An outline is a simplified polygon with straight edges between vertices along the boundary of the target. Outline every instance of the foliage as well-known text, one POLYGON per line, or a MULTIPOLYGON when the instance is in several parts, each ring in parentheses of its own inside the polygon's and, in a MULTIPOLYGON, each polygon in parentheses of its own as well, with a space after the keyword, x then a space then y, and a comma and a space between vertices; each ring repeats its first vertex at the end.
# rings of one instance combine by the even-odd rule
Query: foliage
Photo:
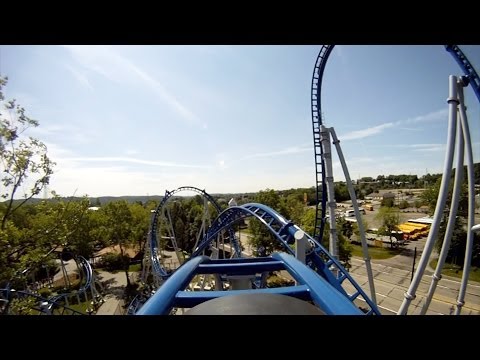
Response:
POLYGON ((102 263, 105 267, 107 271, 125 270, 124 269, 124 264, 125 262, 129 262, 130 260, 127 255, 123 255, 116 253, 108 253, 102 256, 102 263))
MULTIPOLYGON (((465 255, 466 242, 467 234, 465 229, 466 223, 466 218, 468 214, 468 190, 466 181, 464 181, 460 190, 460 195, 457 214, 451 240, 450 246, 447 257, 447 262, 463 266, 465 255)), ((438 178, 435 184, 431 185, 422 193, 421 198, 429 207, 431 213, 434 213, 440 189, 441 182, 441 178, 438 178)), ((435 245, 438 252, 441 250, 443 243, 448 221, 453 221, 453 219, 449 219, 447 213, 444 213, 435 245)), ((480 247, 480 236, 477 232, 474 236, 472 259, 472 265, 476 266, 480 266, 480 257, 479 253, 480 247)), ((447 196, 446 204, 451 204, 453 193, 454 177, 455 169, 454 169, 447 196)), ((464 166, 464 180, 466 177, 466 169, 464 166)))
POLYGON ((31 127, 36 127, 39 125, 38 121, 32 119, 25 114, 25 109, 16 103, 15 99, 9 101, 5 101, 2 89, 7 83, 8 78, 0 78, 0 104, 5 108, 5 112, 0 113, 0 154, 2 175, 1 182, 3 186, 0 194, 1 198, 7 200, 7 204, 1 214, 1 230, 4 231, 6 226, 7 221, 12 215, 16 211, 32 197, 39 194, 44 187, 48 185, 55 163, 52 162, 47 155, 47 149, 44 143, 32 137, 27 137, 24 133, 31 127), (23 193, 23 199, 14 205, 14 199, 18 190, 25 188, 26 185, 29 189, 23 193))
POLYGON ((35 305, 37 301, 35 298, 31 297, 26 297, 28 298, 16 298, 12 299, 12 300, 9 307, 9 312, 10 314, 19 315, 35 315, 39 314, 32 309, 35 305))
POLYGON ((43 288, 38 291, 38 292, 41 297, 45 298, 49 298, 51 296, 52 292, 50 289, 46 288, 43 288))
POLYGON ((423 201, 419 199, 418 199, 414 201, 414 206, 418 211, 418 207, 419 208, 423 205, 423 201))
MULTIPOLYGON (((423 203, 429 206, 430 213, 433 214, 435 210, 440 189, 441 183, 441 177, 436 180, 435 183, 425 189, 425 190, 420 197, 423 203)), ((459 216, 466 217, 468 213, 468 190, 467 183, 465 180, 462 184, 460 191, 460 195, 457 215, 459 216)), ((454 180, 455 172, 454 168, 448 190, 446 203, 450 204, 452 199, 453 193, 454 180)), ((464 179, 466 179, 466 169, 464 169, 464 179)))
POLYGON ((398 208, 388 207, 381 207, 376 217, 377 219, 381 220, 382 224, 378 232, 379 234, 388 235, 390 239, 391 248, 393 248, 392 232, 396 230, 400 222, 399 213, 398 208))
POLYGON ((287 286, 291 286, 295 284, 295 282, 291 280, 285 279, 281 277, 276 274, 269 276, 267 280, 267 287, 270 288, 274 288, 287 286))
POLYGON ((339 231, 339 233, 343 235, 349 240, 350 240, 354 232, 354 226, 352 222, 348 221, 347 222, 344 218, 340 218, 342 219, 337 220, 337 224, 339 231))
POLYGON ((315 225, 315 220, 316 212, 314 208, 308 208, 304 213, 301 220, 300 225, 301 228, 307 233, 311 236, 313 237, 314 233, 315 225))
MULTIPOLYGON (((277 250, 280 251, 285 250, 281 244, 260 221, 253 217, 249 222, 249 227, 252 237, 249 237, 249 243, 252 247, 253 251, 256 256, 266 256, 277 250)), ((275 190, 267 189, 258 193, 254 201, 268 206, 279 213, 283 216, 288 219, 290 215, 285 201, 279 195, 275 190)), ((290 202, 294 202, 294 198, 290 198, 290 202)))
MULTIPOLYGON (((465 261, 465 257, 467 234, 465 227, 466 221, 461 217, 456 217, 455 223, 447 256, 446 262, 463 267, 465 261)), ((480 267, 480 236, 478 233, 474 233, 471 263, 472 266, 480 267)), ((440 253, 443 243, 448 219, 445 217, 440 226, 439 233, 435 244, 436 250, 440 253)))
POLYGON ((128 205, 126 201, 110 202, 100 209, 106 216, 106 220, 104 224, 104 232, 106 237, 109 241, 110 245, 114 246, 119 245, 122 264, 126 277, 128 286, 131 284, 128 273, 129 263, 129 259, 126 255, 126 248, 132 244, 132 226, 131 226, 133 218, 128 205))
MULTIPOLYGON (((360 233, 358 223, 354 223, 353 226, 353 233, 356 235, 357 239, 360 239, 360 233)), ((367 232, 367 229, 369 229, 369 225, 365 218, 362 218, 362 222, 363 226, 365 232, 367 232)))
POLYGON ((394 199, 392 198, 384 198, 383 200, 382 198, 381 205, 383 207, 394 207, 395 203, 394 199))
MULTIPOLYGON (((463 264, 462 266, 450 263, 447 262, 444 266, 442 270, 442 274, 445 275, 461 279, 463 276, 463 264)), ((480 268, 477 263, 476 267, 473 263, 469 273, 469 281, 475 281, 480 282, 480 268)), ((434 259, 430 261, 430 267, 435 269, 438 263, 438 259, 434 259)))

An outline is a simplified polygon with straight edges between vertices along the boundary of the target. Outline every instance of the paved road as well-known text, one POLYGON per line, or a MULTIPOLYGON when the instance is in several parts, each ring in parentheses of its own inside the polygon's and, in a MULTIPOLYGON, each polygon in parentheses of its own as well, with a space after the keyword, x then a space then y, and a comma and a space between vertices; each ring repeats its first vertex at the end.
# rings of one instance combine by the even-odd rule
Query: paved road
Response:
MULTIPOLYGON (((417 241, 410 242, 406 245, 403 254, 384 260, 372 260, 372 265, 377 301, 382 314, 391 315, 396 314, 404 298, 404 294, 410 285, 414 251, 417 247, 416 261, 417 268, 427 238, 423 238, 417 241)), ((428 315, 438 314, 450 314, 456 302, 461 281, 444 276, 438 284, 434 296, 427 312, 428 315)), ((469 314, 480 315, 480 283, 470 282, 468 286, 462 314, 469 314)), ((417 290, 416 295, 409 308, 408 314, 419 314, 432 279, 433 270, 427 266, 426 272, 417 290)), ((370 294, 364 261, 359 258, 352 258, 352 267, 350 271, 353 277, 366 292, 370 294)), ((240 233, 240 239, 246 252, 250 253, 248 242, 248 234, 240 233)), ((281 274, 289 278, 286 274, 281 274)))
MULTIPOLYGON (((123 304, 122 300, 122 296, 127 283, 125 273, 122 271, 116 273, 112 273, 100 270, 99 271, 99 279, 104 285, 106 293, 104 297, 105 302, 101 305, 97 311, 96 315, 115 315, 121 304, 123 304)), ((135 281, 136 277, 138 277, 138 273, 130 272, 129 275, 131 282, 135 281)))
MULTIPOLYGON (((411 271, 399 268, 372 260, 372 265, 377 301, 382 313, 389 314, 396 314, 403 300, 405 291, 409 288, 411 277, 411 271)), ((452 306, 455 306, 460 284, 459 281, 451 278, 443 277, 438 284, 427 314, 442 314, 446 315, 451 313, 452 306)), ((462 310, 462 314, 469 315, 480 315, 480 284, 471 281, 467 287, 465 300, 465 304, 462 310)), ((425 275, 422 279, 416 293, 416 297, 411 303, 408 314, 419 314, 432 279, 430 271, 430 275, 425 275)), ((352 258, 352 267, 349 272, 359 284, 368 294, 370 294, 364 261, 357 258, 352 258)), ((396 257, 389 259, 393 264, 396 257)))

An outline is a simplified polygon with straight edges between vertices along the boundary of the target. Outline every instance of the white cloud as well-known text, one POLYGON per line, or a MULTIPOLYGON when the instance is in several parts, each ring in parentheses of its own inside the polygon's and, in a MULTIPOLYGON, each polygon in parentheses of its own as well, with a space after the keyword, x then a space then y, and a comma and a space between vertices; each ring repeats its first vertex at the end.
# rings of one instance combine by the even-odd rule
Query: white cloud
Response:
POLYGON ((65 158, 64 161, 75 162, 119 162, 130 163, 155 166, 166 167, 192 168, 211 168, 211 166, 201 165, 197 165, 174 163, 161 161, 157 161, 138 159, 130 157, 74 157, 70 158, 65 158))
POLYGON ((303 145, 301 146, 297 146, 289 147, 285 149, 277 151, 263 153, 259 153, 248 155, 240 159, 241 160, 251 159, 253 158, 274 157, 284 155, 300 153, 309 151, 313 151, 312 150, 313 145, 307 148, 303 145))
MULTIPOLYGON (((342 140, 348 140, 361 139, 382 133, 386 129, 403 125, 407 124, 438 121, 445 120, 448 113, 448 109, 443 109, 436 111, 432 112, 425 115, 421 115, 414 118, 410 118, 405 120, 400 120, 395 122, 391 122, 385 123, 372 127, 361 130, 353 131, 339 137, 341 141, 342 140)), ((401 129, 415 131, 420 129, 405 127, 398 127, 401 129)))
POLYGON ((422 128, 418 128, 404 127, 399 127, 400 130, 414 131, 418 131, 419 132, 424 130, 422 128))
POLYGON ((67 64, 65 64, 66 68, 70 71, 76 80, 83 86, 89 90, 92 91, 94 90, 87 77, 84 73, 80 73, 78 70, 67 64))
POLYGON ((412 151, 419 152, 441 152, 439 151, 445 152, 446 150, 446 145, 444 144, 416 144, 417 146, 414 145, 410 147, 414 148, 412 150, 412 151))
POLYGON ((338 137, 342 140, 348 140, 361 139, 378 134, 384 131, 385 129, 390 128, 394 126, 394 123, 390 122, 388 123, 387 123, 372 127, 362 130, 353 131, 346 134, 340 137, 338 137))
POLYGON ((440 110, 429 113, 425 115, 421 115, 414 118, 412 118, 405 120, 401 120, 396 122, 395 125, 408 124, 422 122, 430 122, 443 120, 447 120, 448 112, 448 108, 445 108, 440 110))
POLYGON ((114 51, 112 47, 102 46, 65 46, 65 48, 71 52, 73 58, 75 59, 86 68, 102 75, 113 82, 122 83, 136 82, 140 81, 156 93, 160 99, 172 108, 186 120, 199 126, 203 126, 204 123, 189 109, 183 104, 158 81, 127 58, 114 51))

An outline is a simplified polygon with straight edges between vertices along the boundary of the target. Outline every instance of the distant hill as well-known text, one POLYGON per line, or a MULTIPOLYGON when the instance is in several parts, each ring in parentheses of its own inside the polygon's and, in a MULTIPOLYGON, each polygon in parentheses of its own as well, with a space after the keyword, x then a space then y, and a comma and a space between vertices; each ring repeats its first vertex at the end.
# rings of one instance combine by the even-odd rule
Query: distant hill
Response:
MULTIPOLYGON (((151 200, 158 202, 164 197, 160 195, 154 195, 148 196, 144 196, 111 196, 89 197, 92 206, 98 205, 98 202, 103 205, 113 201, 125 200, 130 203, 140 202, 144 203, 151 200)), ((249 193, 209 193, 215 200, 222 199, 228 202, 231 198, 235 198, 240 203, 248 202, 253 200, 257 192, 251 192, 249 193)), ((480 186, 480 163, 474 163, 474 183, 480 186)), ((65 201, 71 200, 76 201, 81 200, 83 197, 62 197, 61 199, 65 201)), ((293 190, 303 190, 307 192, 311 189, 307 188, 303 189, 282 190, 277 190, 281 193, 287 193, 287 194, 293 190)), ((31 204, 37 203, 43 200, 42 198, 33 198, 28 202, 31 204)), ((464 165, 465 179, 467 178, 467 169, 464 165)), ((22 201, 20 200, 16 200, 15 202, 22 201)), ((47 199, 47 201, 51 201, 51 199, 47 199)), ((453 171, 452 176, 453 176, 455 171, 453 171)), ((183 195, 180 192, 179 195, 183 195)))

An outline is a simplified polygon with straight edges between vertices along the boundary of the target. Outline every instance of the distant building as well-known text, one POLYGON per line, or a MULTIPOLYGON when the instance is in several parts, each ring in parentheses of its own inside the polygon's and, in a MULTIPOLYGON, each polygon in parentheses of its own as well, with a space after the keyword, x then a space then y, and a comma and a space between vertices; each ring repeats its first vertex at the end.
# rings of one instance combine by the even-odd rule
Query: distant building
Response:
POLYGON ((409 219, 408 222, 424 224, 428 224, 429 225, 433 224, 433 219, 434 218, 426 216, 428 217, 417 218, 415 219, 409 219))
POLYGON ((95 211, 99 210, 100 208, 101 207, 92 206, 94 207, 89 207, 88 210, 95 211))

